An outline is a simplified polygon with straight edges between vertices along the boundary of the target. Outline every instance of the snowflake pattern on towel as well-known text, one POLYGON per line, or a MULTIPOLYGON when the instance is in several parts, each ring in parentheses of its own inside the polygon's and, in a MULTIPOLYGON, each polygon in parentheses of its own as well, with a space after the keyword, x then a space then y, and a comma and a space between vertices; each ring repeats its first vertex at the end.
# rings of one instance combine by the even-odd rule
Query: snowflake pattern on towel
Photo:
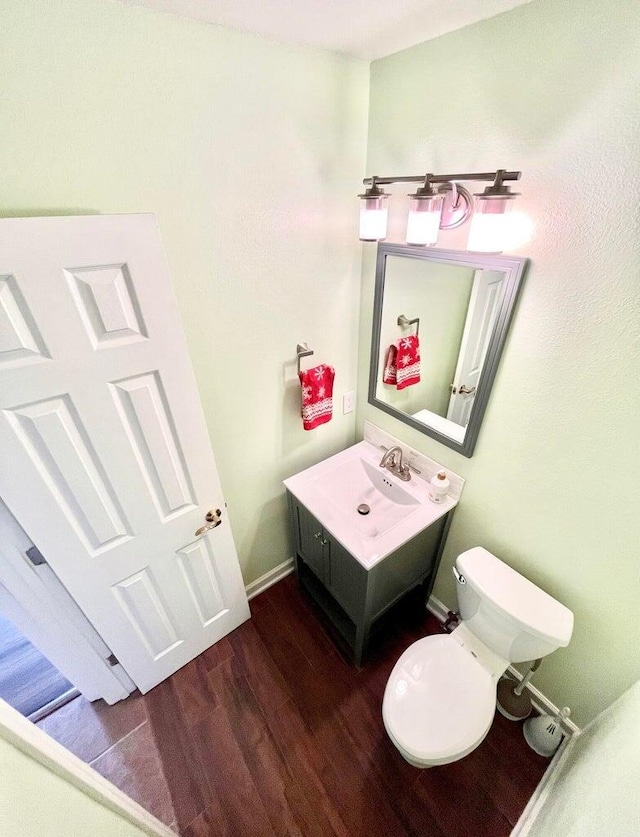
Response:
POLYGON ((305 430, 310 430, 332 419, 332 391, 335 371, 332 366, 322 364, 312 369, 302 370, 298 373, 302 389, 302 412, 303 426, 305 430))
POLYGON ((383 383, 393 385, 399 390, 403 389, 420 381, 420 354, 419 341, 416 334, 396 340, 389 348, 386 355, 383 371, 383 383))

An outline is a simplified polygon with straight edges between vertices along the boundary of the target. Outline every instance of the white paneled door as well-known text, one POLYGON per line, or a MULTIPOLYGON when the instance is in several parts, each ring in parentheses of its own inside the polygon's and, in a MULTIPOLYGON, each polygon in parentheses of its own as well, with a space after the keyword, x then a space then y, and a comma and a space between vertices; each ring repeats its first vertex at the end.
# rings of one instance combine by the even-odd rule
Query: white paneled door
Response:
POLYGON ((500 308, 504 291, 505 272, 486 270, 476 270, 469 303, 447 415, 447 419, 463 427, 467 426, 473 406, 489 344, 500 308))
POLYGON ((250 614, 218 476, 155 217, 150 215, 0 219, 0 495, 140 690, 144 693, 247 619, 250 614), (196 536, 209 510, 221 510, 220 524, 196 536))

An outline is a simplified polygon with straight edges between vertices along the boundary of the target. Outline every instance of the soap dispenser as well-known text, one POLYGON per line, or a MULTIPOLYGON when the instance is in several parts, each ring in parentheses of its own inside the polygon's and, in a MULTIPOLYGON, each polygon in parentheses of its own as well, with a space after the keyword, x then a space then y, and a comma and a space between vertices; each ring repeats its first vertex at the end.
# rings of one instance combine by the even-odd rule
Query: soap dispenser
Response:
POLYGON ((436 503, 442 503, 446 499, 449 489, 450 483, 445 470, 440 470, 431 478, 429 486, 429 499, 436 503))

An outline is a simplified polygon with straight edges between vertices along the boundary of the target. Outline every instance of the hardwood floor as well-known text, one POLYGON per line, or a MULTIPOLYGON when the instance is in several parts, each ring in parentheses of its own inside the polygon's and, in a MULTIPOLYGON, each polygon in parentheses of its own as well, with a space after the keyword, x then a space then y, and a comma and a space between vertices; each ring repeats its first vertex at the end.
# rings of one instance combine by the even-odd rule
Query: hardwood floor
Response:
POLYGON ((386 680, 399 655, 415 638, 441 630, 439 622, 416 607, 403 606, 395 615, 394 629, 375 644, 364 667, 357 670, 337 651, 312 603, 298 589, 291 575, 251 602, 252 619, 143 697, 138 694, 113 707, 77 699, 42 722, 40 726, 185 837, 270 837, 274 835, 382 837, 499 837, 508 835, 549 763, 528 749, 520 726, 498 715, 484 744, 458 763, 420 771, 405 763, 386 736, 380 712, 386 680))
POLYGON ((25 716, 33 714, 68 691, 73 687, 47 659, 26 639, 10 621, 0 615, 0 697, 25 716))

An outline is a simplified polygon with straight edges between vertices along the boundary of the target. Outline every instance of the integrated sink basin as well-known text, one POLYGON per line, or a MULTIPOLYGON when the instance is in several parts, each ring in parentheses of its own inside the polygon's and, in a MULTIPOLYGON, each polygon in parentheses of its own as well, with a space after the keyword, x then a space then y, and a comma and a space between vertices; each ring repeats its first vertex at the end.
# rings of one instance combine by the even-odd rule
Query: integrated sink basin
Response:
POLYGON ((389 472, 373 465, 361 456, 354 456, 315 478, 315 483, 318 490, 333 506, 335 511, 349 520, 362 537, 374 539, 384 534, 391 528, 419 508, 420 502, 393 478, 389 472))
POLYGON ((449 495, 442 504, 433 503, 428 496, 428 480, 433 474, 415 475, 407 482, 399 480, 388 469, 379 467, 383 452, 377 445, 363 441, 285 480, 284 485, 308 511, 368 570, 456 506, 457 500, 449 495))

